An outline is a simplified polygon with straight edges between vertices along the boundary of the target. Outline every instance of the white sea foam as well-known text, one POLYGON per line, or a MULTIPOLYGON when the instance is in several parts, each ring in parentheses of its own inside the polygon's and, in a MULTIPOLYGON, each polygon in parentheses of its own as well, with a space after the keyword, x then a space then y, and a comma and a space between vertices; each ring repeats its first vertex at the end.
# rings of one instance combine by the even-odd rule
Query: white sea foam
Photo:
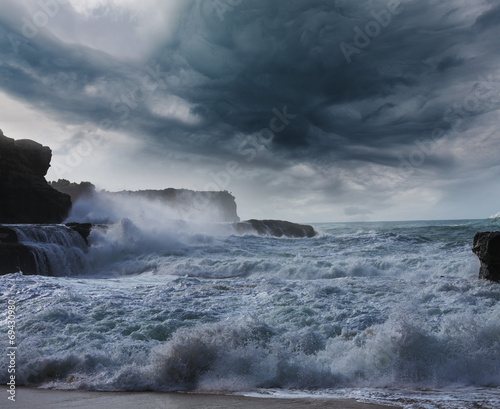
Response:
POLYGON ((500 384, 500 288, 495 284, 477 280, 478 262, 471 250, 471 239, 476 231, 494 228, 486 222, 426 223, 367 225, 321 225, 324 234, 312 239, 283 239, 196 232, 194 225, 173 219, 154 224, 124 219, 104 230, 95 229, 90 236, 90 275, 62 278, 13 275, 0 278, 0 292, 19 301, 18 332, 24 334, 19 346, 24 352, 19 357, 19 383, 49 387, 116 390, 179 390, 287 393, 294 389, 306 394, 336 395, 386 403, 401 403, 410 408, 470 408, 475 399, 488 409, 498 407, 498 393, 493 389, 500 384))

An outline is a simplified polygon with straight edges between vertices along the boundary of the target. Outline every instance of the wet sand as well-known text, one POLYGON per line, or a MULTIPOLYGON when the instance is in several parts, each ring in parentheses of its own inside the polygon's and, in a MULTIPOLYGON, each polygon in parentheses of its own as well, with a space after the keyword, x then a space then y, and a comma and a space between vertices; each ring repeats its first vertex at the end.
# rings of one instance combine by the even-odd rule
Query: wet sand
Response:
POLYGON ((267 408, 276 409, 293 408, 318 409, 322 408, 339 409, 387 409, 392 407, 371 404, 359 403, 354 400, 330 399, 282 399, 203 394, 136 392, 96 392, 47 390, 21 387, 17 389, 15 402, 7 400, 7 396, 3 396, 2 408, 43 409, 111 409, 115 408, 124 409, 189 409, 193 408, 220 409, 252 409, 267 408))

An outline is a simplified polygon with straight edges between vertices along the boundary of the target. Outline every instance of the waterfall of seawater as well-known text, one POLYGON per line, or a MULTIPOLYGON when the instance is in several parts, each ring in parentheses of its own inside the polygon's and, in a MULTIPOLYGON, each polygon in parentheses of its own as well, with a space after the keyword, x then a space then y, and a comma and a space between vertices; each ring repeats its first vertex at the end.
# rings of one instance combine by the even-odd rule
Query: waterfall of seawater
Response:
POLYGON ((86 255, 87 246, 80 234, 66 226, 62 225, 16 225, 11 227, 17 234, 20 243, 30 248, 36 260, 37 268, 37 273, 42 275, 63 276, 69 276, 83 273, 87 271, 89 267, 86 255))

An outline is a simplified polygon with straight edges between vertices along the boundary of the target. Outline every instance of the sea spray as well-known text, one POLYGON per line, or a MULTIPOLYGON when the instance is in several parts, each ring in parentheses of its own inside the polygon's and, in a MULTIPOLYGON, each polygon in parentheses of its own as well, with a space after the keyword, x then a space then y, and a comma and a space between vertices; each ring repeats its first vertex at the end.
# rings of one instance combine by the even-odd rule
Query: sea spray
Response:
POLYGON ((94 227, 88 239, 90 244, 89 259, 94 275, 105 276, 142 273, 148 271, 155 272, 162 271, 168 273, 172 272, 170 257, 187 253, 192 249, 212 244, 220 236, 228 236, 237 233, 230 223, 213 223, 202 221, 201 217, 190 217, 195 220, 178 219, 179 212, 173 207, 158 200, 149 200, 142 197, 126 196, 102 193, 94 196, 77 201, 68 220, 72 222, 93 223, 94 227))
MULTIPOLYGON (((224 212, 224 204, 212 200, 211 196, 224 195, 233 199, 227 192, 204 192, 180 191, 178 200, 170 201, 161 199, 161 195, 148 194, 156 191, 143 191, 142 195, 137 192, 126 192, 118 193, 100 192, 88 197, 81 198, 74 203, 68 221, 78 222, 101 223, 114 223, 124 218, 129 218, 137 223, 153 225, 157 223, 162 224, 164 220, 184 220, 196 223, 220 223, 226 219, 220 214, 224 212), (201 199, 207 199, 206 205, 200 206, 196 203, 201 199)), ((229 221, 238 220, 236 214, 228 216, 229 221)))

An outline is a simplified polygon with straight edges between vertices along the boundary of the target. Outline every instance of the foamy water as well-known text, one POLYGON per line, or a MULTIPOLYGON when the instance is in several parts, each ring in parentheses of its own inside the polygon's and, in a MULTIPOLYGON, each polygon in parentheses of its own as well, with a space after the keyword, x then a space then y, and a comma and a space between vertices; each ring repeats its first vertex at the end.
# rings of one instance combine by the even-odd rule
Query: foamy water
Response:
MULTIPOLYGON (((292 239, 236 235, 228 225, 196 224, 167 219, 157 224, 136 216, 120 220, 107 230, 94 229, 89 239, 91 244, 80 270, 70 267, 65 277, 25 276, 18 274, 0 277, 0 290, 4 299, 16 299, 18 307, 18 373, 21 383, 46 387, 98 390, 189 390, 221 393, 228 392, 282 397, 313 396, 351 397, 366 401, 399 404, 407 408, 500 408, 500 285, 478 280, 479 261, 471 251, 473 235, 480 230, 499 230, 500 220, 427 222, 326 224, 314 225, 321 234, 311 239, 292 239)), ((6 369, 0 368, 1 382, 6 382, 6 369)), ((64 245, 81 248, 73 242, 64 245)), ((7 337, 1 337, 2 349, 7 337)))

